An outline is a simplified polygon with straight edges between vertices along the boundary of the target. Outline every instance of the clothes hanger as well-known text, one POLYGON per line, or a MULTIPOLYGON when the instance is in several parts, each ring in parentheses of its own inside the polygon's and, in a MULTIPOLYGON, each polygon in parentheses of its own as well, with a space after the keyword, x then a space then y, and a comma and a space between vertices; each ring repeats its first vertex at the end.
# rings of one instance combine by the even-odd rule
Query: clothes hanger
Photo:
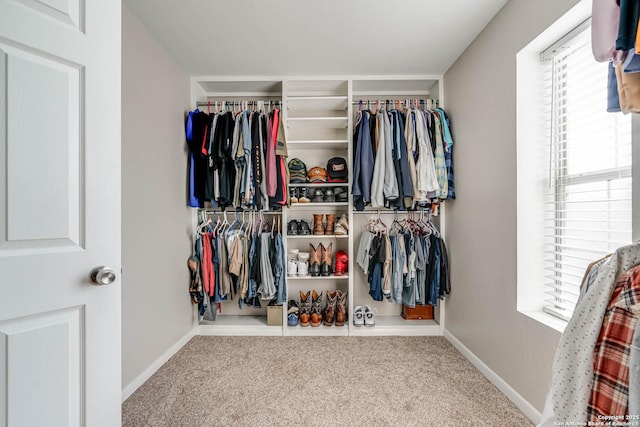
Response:
MULTIPOLYGON (((238 211, 236 208, 235 215, 235 219, 230 225, 227 231, 227 233, 231 232, 231 231, 236 229, 239 225, 239 220, 238 211)), ((226 217, 225 218, 226 220, 226 217)))
POLYGON ((278 218, 277 219, 277 215, 273 215, 272 217, 271 232, 272 237, 275 237, 276 233, 275 234, 276 228, 276 222, 278 218))
POLYGON ((386 224, 382 220, 380 216, 380 210, 378 210, 377 215, 377 220, 376 222, 379 230, 381 234, 384 234, 388 232, 388 229, 386 224))
POLYGON ((212 230, 212 234, 214 237, 217 236, 217 233, 220 221, 219 222, 219 218, 217 218, 217 212, 215 209, 213 212, 214 219, 213 220, 214 225, 212 230))
POLYGON ((201 236, 206 232, 203 230, 211 224, 211 220, 209 217, 206 221, 199 225, 196 229, 196 234, 200 236, 201 236))
POLYGON ((229 223, 227 219, 226 210, 225 208, 223 211, 223 221, 222 223, 220 232, 222 233, 226 232, 227 229, 230 224, 229 223))
POLYGON ((435 236, 435 237, 440 238, 440 233, 433 223, 432 221, 431 214, 431 210, 429 210, 428 213, 428 223, 433 232, 435 236))
POLYGON ((405 229, 402 225, 398 220, 394 220, 391 225, 390 234, 395 233, 393 234, 397 234, 400 233, 400 234, 404 233, 405 229))

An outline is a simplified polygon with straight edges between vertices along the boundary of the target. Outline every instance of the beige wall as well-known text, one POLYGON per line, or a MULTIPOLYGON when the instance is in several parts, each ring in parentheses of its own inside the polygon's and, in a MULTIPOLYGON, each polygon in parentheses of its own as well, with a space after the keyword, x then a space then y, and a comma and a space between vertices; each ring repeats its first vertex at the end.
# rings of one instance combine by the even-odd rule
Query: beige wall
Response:
POLYGON ((515 311, 516 309, 516 53, 579 1, 573 0, 510 0, 445 74, 444 85, 446 108, 451 117, 455 143, 454 160, 457 200, 447 204, 446 230, 451 262, 452 292, 446 311, 446 328, 451 333, 538 410, 542 410, 555 350, 561 334, 515 311))
POLYGON ((189 107, 190 80, 188 75, 153 37, 127 6, 123 5, 122 38, 122 259, 123 277, 122 300, 122 386, 126 386, 146 369, 191 329, 193 325, 192 311, 188 293, 188 273, 186 262, 191 250, 190 233, 191 216, 186 204, 186 158, 183 116, 189 107))

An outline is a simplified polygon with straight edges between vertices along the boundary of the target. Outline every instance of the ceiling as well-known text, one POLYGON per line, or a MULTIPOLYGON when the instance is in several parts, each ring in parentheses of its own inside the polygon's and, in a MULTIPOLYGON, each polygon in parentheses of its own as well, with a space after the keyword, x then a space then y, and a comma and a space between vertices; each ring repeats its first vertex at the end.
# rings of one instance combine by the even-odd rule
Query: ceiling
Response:
POLYGON ((321 1, 285 0, 126 0, 124 1, 190 74, 205 76, 334 76, 443 74, 508 0, 404 0, 400 2, 385 0, 325 0, 321 1))

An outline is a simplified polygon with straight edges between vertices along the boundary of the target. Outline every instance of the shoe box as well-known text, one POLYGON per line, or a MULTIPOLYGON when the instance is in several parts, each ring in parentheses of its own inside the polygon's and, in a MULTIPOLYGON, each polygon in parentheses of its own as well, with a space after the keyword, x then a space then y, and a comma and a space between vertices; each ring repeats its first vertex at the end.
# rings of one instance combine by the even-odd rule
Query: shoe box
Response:
POLYGON ((401 315, 404 319, 409 320, 430 320, 434 318, 433 313, 433 306, 429 305, 417 305, 413 308, 407 306, 403 304, 402 307, 401 315))

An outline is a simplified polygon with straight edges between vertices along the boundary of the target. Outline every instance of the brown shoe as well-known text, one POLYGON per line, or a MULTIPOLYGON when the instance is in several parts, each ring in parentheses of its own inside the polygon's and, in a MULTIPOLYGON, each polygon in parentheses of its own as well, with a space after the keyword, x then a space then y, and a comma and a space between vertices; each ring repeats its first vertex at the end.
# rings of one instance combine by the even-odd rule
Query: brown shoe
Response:
POLYGON ((326 225, 325 229, 324 234, 328 235, 332 235, 335 234, 335 230, 336 216, 335 214, 326 214, 326 225))
POLYGON ((321 291, 319 295, 314 289, 312 292, 311 315, 311 326, 316 327, 320 326, 322 322, 322 315, 321 302, 320 302, 322 295, 321 291))
POLYGON ((310 242, 309 272, 309 275, 313 277, 320 276, 321 254, 321 250, 320 246, 316 249, 310 242))
POLYGON ((323 223, 323 214, 313 214, 313 234, 316 235, 321 235, 325 234, 323 223))
POLYGON ((325 326, 332 326, 334 319, 337 299, 337 295, 338 295, 336 291, 327 291, 326 298, 326 305, 323 311, 323 322, 325 326))
POLYGON ((300 322, 300 326, 304 327, 308 327, 310 323, 311 313, 310 315, 311 309, 311 299, 310 297, 311 291, 308 291, 306 294, 301 291, 300 292, 299 317, 300 322))
POLYGON ((347 320, 347 315, 346 311, 348 291, 343 293, 340 289, 337 292, 337 299, 335 321, 335 326, 343 326, 347 320))
POLYGON ((321 261, 320 268, 320 276, 330 276, 333 272, 333 268, 332 243, 326 248, 321 244, 320 245, 321 261))

